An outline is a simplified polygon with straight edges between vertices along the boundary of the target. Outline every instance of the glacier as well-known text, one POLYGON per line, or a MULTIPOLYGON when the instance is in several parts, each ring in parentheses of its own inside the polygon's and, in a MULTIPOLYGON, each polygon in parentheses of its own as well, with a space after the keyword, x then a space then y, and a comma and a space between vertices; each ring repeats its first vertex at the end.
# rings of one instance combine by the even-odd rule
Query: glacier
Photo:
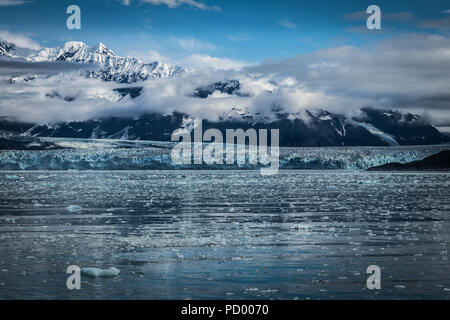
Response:
MULTIPOLYGON (((10 150, 0 151, 0 170, 7 171, 36 170, 166 170, 187 169, 191 170, 226 169, 259 169, 261 165, 242 165, 180 165, 172 163, 171 152, 175 143, 167 142, 110 140, 53 138, 44 139, 65 148, 57 150, 42 150, 36 151, 10 150)), ((419 160, 444 150, 450 150, 450 145, 437 145, 435 146, 403 146, 381 147, 328 147, 280 148, 280 157, 279 162, 280 168, 285 170, 304 169, 320 170, 324 169, 343 170, 365 170, 371 167, 394 162, 404 163, 419 160)))

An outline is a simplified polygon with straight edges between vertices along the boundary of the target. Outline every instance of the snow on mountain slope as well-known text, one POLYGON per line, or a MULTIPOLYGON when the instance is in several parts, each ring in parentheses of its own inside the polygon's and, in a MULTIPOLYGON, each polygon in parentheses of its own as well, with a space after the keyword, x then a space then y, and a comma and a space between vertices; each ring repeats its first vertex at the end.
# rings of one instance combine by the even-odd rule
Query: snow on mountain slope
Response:
POLYGON ((391 146, 398 146, 399 144, 395 139, 395 138, 388 134, 376 128, 372 125, 367 123, 355 121, 353 120, 349 120, 350 123, 354 125, 360 126, 364 128, 370 132, 372 134, 378 137, 379 137, 391 146))
POLYGON ((33 50, 16 46, 14 43, 0 39, 0 55, 15 59, 19 59, 31 62, 68 62, 92 65, 93 68, 85 72, 85 76, 89 78, 98 78, 107 81, 114 81, 120 83, 133 83, 139 81, 144 81, 150 79, 157 79, 167 77, 172 77, 183 72, 183 68, 178 66, 157 62, 149 63, 145 63, 136 58, 118 56, 111 50, 102 43, 92 47, 88 46, 82 42, 77 42, 73 41, 65 43, 63 47, 51 48, 47 48, 40 50, 33 50))
POLYGON ((23 59, 27 56, 35 55, 38 51, 32 49, 19 47, 13 43, 1 38, 0 39, 0 56, 4 56, 15 59, 23 59))

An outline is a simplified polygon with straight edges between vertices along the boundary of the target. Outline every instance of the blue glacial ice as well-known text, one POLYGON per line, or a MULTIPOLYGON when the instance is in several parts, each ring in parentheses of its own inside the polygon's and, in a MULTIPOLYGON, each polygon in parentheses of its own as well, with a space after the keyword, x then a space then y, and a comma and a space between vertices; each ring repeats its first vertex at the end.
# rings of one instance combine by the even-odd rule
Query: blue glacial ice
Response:
MULTIPOLYGON (((0 170, 139 170, 207 169, 257 169, 259 165, 240 165, 177 165, 172 162, 171 153, 174 144, 169 142, 124 141, 112 140, 51 139, 55 143, 70 149, 34 151, 0 151, 0 170)), ((309 148, 280 148, 280 169, 318 169, 359 170, 392 162, 404 163, 421 159, 444 150, 450 149, 450 145, 444 146, 402 146, 380 147, 331 147, 309 148)))
POLYGON ((75 205, 70 205, 67 207, 67 211, 71 212, 72 213, 78 212, 82 210, 83 209, 79 206, 75 205))

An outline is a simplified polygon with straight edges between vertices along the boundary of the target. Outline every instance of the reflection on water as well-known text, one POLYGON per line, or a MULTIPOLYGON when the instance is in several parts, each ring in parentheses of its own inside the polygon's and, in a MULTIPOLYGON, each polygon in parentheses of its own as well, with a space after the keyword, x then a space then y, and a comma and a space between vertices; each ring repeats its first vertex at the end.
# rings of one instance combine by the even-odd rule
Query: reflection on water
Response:
POLYGON ((372 173, 349 171, 285 171, 275 176, 263 177, 256 171, 180 171, 40 172, 0 172, 0 298, 128 299, 247 298, 293 299, 316 298, 450 298, 450 266, 448 262, 450 235, 450 173, 372 173), (66 286, 66 268, 70 265, 105 267, 113 266, 121 270, 119 277, 106 279, 82 278, 82 290, 69 291, 66 286), (382 274, 382 289, 374 292, 366 288, 366 268, 371 264, 380 265, 382 274))

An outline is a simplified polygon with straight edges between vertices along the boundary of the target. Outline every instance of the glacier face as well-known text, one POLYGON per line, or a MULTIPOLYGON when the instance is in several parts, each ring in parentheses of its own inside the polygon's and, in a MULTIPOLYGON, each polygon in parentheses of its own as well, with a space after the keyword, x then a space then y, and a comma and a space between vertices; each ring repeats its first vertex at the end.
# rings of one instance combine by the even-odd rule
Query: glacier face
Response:
MULTIPOLYGON (((66 149, 33 151, 0 151, 0 170, 163 170, 186 169, 196 170, 219 169, 258 169, 257 165, 177 165, 172 162, 171 155, 172 147, 176 144, 169 142, 125 141, 115 140, 54 139, 46 139, 66 149)), ((395 162, 404 163, 419 160, 444 150, 449 150, 450 146, 399 146, 395 147, 346 147, 302 148, 280 148, 280 169, 311 169, 364 170, 370 167, 395 162)))

